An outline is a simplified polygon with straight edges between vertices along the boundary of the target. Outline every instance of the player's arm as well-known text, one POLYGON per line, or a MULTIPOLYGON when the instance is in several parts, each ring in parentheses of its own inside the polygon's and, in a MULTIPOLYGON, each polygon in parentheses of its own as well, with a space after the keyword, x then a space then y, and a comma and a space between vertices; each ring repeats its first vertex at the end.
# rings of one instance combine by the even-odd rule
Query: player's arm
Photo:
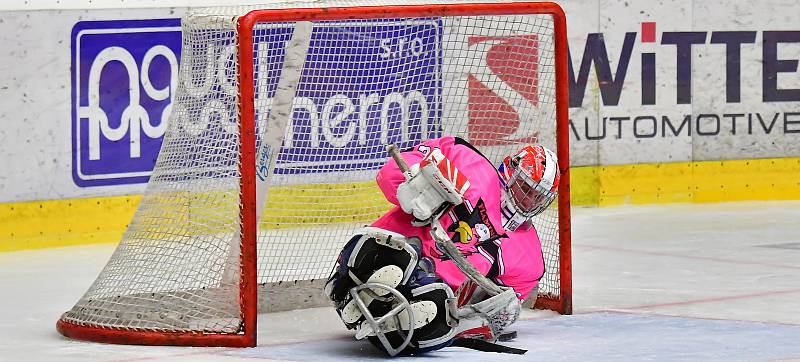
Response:
POLYGON ((488 254, 494 257, 493 269, 497 272, 492 275, 496 281, 515 290, 522 301, 534 301, 537 293, 537 287, 545 272, 545 263, 540 239, 535 228, 531 227, 523 230, 519 229, 507 233, 507 239, 500 244, 494 243, 484 247, 488 254))

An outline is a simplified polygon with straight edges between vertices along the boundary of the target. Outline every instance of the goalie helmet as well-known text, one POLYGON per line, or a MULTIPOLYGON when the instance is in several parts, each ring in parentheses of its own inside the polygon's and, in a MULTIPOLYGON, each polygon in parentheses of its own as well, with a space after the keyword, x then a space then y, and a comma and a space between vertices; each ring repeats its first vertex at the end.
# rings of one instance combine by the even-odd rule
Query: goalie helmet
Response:
POLYGON ((554 152, 541 145, 532 146, 528 145, 513 155, 506 156, 498 168, 499 173, 504 184, 504 193, 502 203, 504 221, 504 228, 509 231, 513 231, 547 208, 556 197, 560 175, 557 158, 554 152))

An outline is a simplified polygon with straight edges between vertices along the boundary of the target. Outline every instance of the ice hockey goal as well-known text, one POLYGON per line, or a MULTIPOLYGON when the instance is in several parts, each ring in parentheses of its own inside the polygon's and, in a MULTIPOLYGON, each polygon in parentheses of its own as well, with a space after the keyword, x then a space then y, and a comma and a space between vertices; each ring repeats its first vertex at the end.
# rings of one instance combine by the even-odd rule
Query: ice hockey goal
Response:
POLYGON ((256 313, 324 304, 322 286, 341 246, 357 230, 390 208, 374 183, 374 175, 387 157, 384 147, 391 142, 403 149, 435 136, 454 135, 467 139, 495 163, 525 143, 539 142, 558 152, 562 175, 558 202, 534 221, 543 243, 547 272, 540 285, 537 307, 571 313, 571 297, 567 99, 566 25, 563 11, 554 3, 463 3, 440 1, 281 2, 270 9, 229 8, 192 10, 183 19, 183 45, 178 88, 160 154, 141 203, 118 248, 89 290, 56 324, 60 333, 73 338, 114 343, 213 346, 255 346, 256 313))

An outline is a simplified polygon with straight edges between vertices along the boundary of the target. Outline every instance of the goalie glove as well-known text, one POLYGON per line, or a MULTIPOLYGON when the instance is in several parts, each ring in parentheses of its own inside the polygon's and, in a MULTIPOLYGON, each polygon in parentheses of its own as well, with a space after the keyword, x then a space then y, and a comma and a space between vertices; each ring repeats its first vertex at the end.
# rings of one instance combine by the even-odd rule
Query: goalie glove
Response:
POLYGON ((431 218, 448 205, 459 205, 463 200, 463 196, 470 184, 465 175, 461 173, 450 160, 443 155, 439 149, 433 149, 419 163, 412 166, 411 171, 412 176, 398 187, 397 192, 398 200, 403 211, 414 216, 417 220, 422 221, 423 225, 429 223, 431 218))
MULTIPOLYGON (((515 322, 519 316, 521 309, 521 304, 514 290, 510 288, 504 288, 505 290, 499 294, 485 299, 477 303, 469 304, 459 307, 456 314, 459 321, 457 338, 477 338, 493 342, 495 342, 505 329, 515 322)), ((475 300, 480 293, 479 289, 471 299, 475 300)))

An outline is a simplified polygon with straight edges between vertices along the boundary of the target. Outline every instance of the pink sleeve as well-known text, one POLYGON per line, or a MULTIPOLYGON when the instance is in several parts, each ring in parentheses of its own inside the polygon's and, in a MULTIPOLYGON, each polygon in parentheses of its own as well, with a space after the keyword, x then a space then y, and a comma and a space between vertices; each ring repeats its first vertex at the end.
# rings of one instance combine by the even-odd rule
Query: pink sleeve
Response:
MULTIPOLYGON (((455 264, 454 262, 448 259, 443 261, 438 259, 434 259, 436 274, 451 287, 454 292, 457 290, 460 285, 464 282, 467 277, 455 264)), ((483 256, 477 253, 466 256, 467 261, 475 267, 478 272, 484 275, 488 272, 491 267, 491 262, 489 261, 483 256)))
POLYGON ((499 272, 496 279, 503 284, 514 289, 520 300, 526 299, 531 290, 537 286, 545 271, 540 239, 534 227, 527 230, 507 233, 508 238, 502 240, 498 254, 499 272))

